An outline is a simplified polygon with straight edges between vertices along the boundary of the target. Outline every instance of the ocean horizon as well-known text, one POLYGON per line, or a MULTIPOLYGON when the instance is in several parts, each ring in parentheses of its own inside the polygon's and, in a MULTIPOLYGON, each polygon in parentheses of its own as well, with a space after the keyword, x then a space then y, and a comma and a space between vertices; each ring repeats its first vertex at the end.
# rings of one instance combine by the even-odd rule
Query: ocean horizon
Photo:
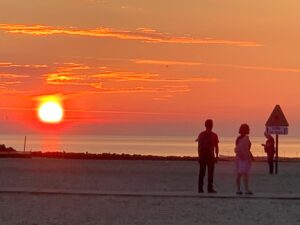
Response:
MULTIPOLYGON (((174 156, 197 156, 197 144, 194 136, 136 136, 106 135, 26 135, 26 147, 25 151, 60 152, 73 152, 77 153, 82 152, 94 153, 139 154, 143 155, 174 156)), ((279 157, 300 157, 300 138, 296 137, 283 136, 279 136, 279 157)), ((6 135, 0 134, 0 144, 4 144, 8 147, 12 147, 18 151, 24 151, 24 140, 25 136, 21 135, 6 135)), ((230 156, 234 156, 234 145, 236 137, 220 137, 219 150, 219 155, 230 156)), ((252 144, 252 148, 251 150, 254 156, 264 156, 266 155, 261 144, 265 142, 265 137, 250 137, 252 144)))

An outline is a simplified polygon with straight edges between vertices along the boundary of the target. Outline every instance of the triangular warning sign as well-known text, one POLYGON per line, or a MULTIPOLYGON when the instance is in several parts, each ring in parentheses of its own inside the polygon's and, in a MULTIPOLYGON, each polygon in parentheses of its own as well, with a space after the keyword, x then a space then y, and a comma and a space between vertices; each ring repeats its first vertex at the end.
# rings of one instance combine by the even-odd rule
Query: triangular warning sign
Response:
POLYGON ((276 105, 273 111, 270 116, 265 125, 268 126, 289 126, 288 122, 280 106, 278 105, 276 105))

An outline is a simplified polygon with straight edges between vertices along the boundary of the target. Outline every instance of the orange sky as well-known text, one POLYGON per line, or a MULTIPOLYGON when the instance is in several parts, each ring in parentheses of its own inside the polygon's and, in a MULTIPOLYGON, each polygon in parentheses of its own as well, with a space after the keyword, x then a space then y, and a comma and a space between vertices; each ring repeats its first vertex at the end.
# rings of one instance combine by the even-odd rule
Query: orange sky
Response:
POLYGON ((181 1, 95 0, 55 0, 35 1, 1 0, 0 29, 0 119, 1 125, 0 132, 45 132, 50 130, 81 133, 138 134, 169 134, 192 135, 202 129, 204 120, 212 117, 215 121, 215 129, 222 135, 234 135, 240 123, 247 122, 252 128, 254 135, 261 135, 265 122, 276 104, 280 104, 290 123, 290 135, 298 136, 300 129, 299 113, 300 109, 300 63, 299 59, 300 45, 299 13, 300 5, 299 0, 281 1, 246 1, 194 0, 181 1), (65 118, 63 124, 51 125, 40 124, 36 116, 37 98, 45 95, 58 95, 62 97, 65 110, 65 118))

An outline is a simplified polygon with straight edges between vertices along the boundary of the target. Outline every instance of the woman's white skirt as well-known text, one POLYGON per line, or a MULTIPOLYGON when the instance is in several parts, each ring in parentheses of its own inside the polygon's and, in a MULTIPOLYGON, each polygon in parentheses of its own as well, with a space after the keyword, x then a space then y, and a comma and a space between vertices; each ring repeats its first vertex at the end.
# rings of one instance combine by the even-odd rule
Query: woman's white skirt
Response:
POLYGON ((251 161, 247 160, 236 159, 236 171, 237 173, 241 173, 248 174, 250 172, 251 166, 251 161))

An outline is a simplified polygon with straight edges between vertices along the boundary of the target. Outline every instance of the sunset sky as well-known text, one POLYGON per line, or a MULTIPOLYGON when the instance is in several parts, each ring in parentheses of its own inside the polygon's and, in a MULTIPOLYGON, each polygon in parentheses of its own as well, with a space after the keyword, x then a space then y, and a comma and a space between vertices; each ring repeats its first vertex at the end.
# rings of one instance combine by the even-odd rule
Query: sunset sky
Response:
POLYGON ((225 0, 163 0, 34 0, 0 0, 0 110, 0 133, 26 132, 41 133, 54 130, 69 133, 192 135, 203 129, 203 123, 207 117, 215 120, 215 130, 221 135, 232 135, 237 133, 238 126, 244 122, 248 122, 255 136, 262 135, 265 123, 276 104, 280 104, 290 124, 290 135, 300 136, 300 51, 299 0, 255 0, 249 1, 225 0), (58 97, 65 110, 64 120, 58 124, 44 124, 37 118, 37 109, 40 99, 50 95, 58 97))

